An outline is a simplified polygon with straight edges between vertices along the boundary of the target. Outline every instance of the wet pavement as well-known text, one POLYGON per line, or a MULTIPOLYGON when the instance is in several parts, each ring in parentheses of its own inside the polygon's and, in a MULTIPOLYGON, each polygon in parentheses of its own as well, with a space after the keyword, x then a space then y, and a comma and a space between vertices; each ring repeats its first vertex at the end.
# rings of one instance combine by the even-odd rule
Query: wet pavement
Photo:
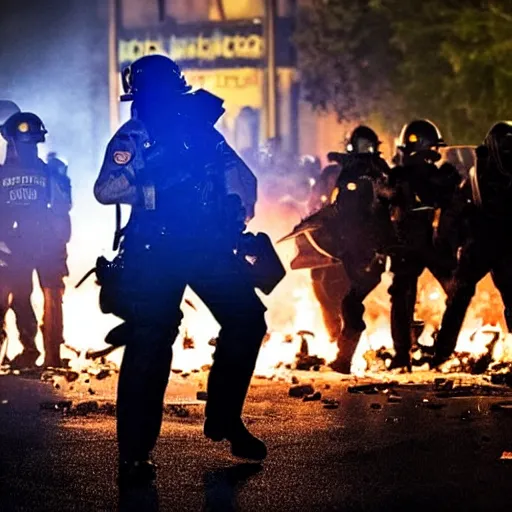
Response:
MULTIPOLYGON (((269 443, 269 457, 261 466, 234 459, 224 443, 215 444, 202 437, 203 402, 184 400, 184 389, 172 384, 166 400, 170 403, 155 457, 159 470, 156 490, 120 496, 115 481, 116 462, 115 421, 111 411, 104 414, 70 415, 40 409, 40 403, 61 400, 63 392, 39 381, 12 376, 0 376, 0 511, 101 511, 106 510, 217 511, 432 510, 509 510, 512 493, 512 460, 500 460, 504 451, 512 452, 512 411, 507 407, 496 410, 496 404, 512 398, 508 396, 477 396, 450 398, 436 396, 431 384, 400 386, 373 394, 348 393, 347 386, 354 382, 317 378, 311 385, 326 398, 340 401, 338 406, 288 397, 290 383, 258 381, 252 389, 245 417, 251 429, 269 443)), ((112 397, 96 396, 80 400, 97 400, 101 406, 112 397)), ((490 394, 475 387, 473 394, 490 394)))

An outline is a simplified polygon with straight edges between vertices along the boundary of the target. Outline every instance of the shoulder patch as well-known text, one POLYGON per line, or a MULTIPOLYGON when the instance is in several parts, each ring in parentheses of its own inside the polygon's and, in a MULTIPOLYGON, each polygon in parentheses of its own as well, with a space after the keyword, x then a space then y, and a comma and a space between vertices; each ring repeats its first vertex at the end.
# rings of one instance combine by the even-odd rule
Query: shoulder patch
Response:
POLYGON ((131 161, 132 157, 132 153, 128 151, 115 151, 113 155, 114 162, 119 165, 125 165, 131 161))

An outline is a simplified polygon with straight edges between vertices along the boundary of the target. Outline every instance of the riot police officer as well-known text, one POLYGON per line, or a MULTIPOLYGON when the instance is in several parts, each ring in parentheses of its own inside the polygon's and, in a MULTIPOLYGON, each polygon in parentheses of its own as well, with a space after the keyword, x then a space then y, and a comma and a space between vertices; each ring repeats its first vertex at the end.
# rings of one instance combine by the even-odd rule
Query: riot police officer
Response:
POLYGON ((376 133, 368 126, 358 126, 352 133, 347 145, 345 154, 330 153, 329 157, 339 163, 341 167, 333 197, 338 212, 337 223, 342 263, 350 284, 341 304, 342 330, 337 340, 339 354, 331 364, 331 368, 342 373, 350 373, 351 361, 362 334, 366 327, 363 317, 365 311, 363 302, 369 294, 380 282, 382 274, 385 270, 385 255, 393 240, 393 233, 387 204, 380 199, 390 168, 382 158, 379 150, 380 142, 376 133))
POLYGON ((402 129, 398 158, 401 164, 393 168, 390 173, 389 185, 392 191, 390 195, 397 241, 397 245, 392 255, 392 263, 393 281, 389 291, 391 296, 391 329, 396 354, 389 368, 410 368, 411 362, 410 351, 413 343, 412 330, 417 291, 417 280, 424 270, 428 269, 447 292, 456 260, 456 240, 443 214, 449 205, 460 181, 457 171, 451 164, 446 163, 438 168, 435 164, 441 157, 437 149, 446 145, 437 127, 429 120, 415 120, 402 129), (440 211, 439 227, 435 233, 436 210, 440 211))
MULTIPOLYGON (((322 307, 326 326, 339 347, 337 357, 331 364, 331 368, 341 373, 350 373, 351 361, 362 333, 365 329, 363 300, 379 284, 384 269, 386 248, 391 244, 393 233, 387 204, 379 198, 389 169, 386 163, 380 156, 379 148, 380 142, 374 131, 364 125, 356 128, 347 142, 346 153, 329 153, 328 158, 338 165, 325 168, 330 179, 337 173, 334 189, 329 192, 329 200, 320 202, 327 204, 299 225, 291 236, 296 236, 299 249, 304 245, 299 236, 304 232, 327 258, 323 264, 312 271, 313 287, 322 307)), ((292 268, 297 268, 292 261, 292 268)))
POLYGON ((458 198, 457 208, 459 219, 465 224, 467 236, 462 248, 459 264, 456 270, 453 288, 443 318, 441 328, 435 341, 435 353, 431 366, 436 367, 447 361, 456 346, 458 336, 469 305, 479 281, 489 272, 501 295, 505 308, 504 313, 508 331, 512 333, 512 271, 510 263, 512 256, 512 239, 510 235, 510 224, 512 220, 512 124, 508 122, 498 122, 489 131, 482 145, 476 149, 476 166, 471 169, 469 177, 458 198))
POLYGON ((51 164, 45 164, 38 156, 38 144, 43 143, 47 132, 40 118, 31 113, 19 112, 10 117, 1 128, 2 137, 7 141, 6 161, 0 169, 0 233, 10 251, 8 265, 0 270, 0 284, 1 322, 5 324, 5 315, 10 306, 14 310, 23 350, 11 363, 11 367, 17 368, 33 366, 39 355, 35 342, 37 331, 37 322, 31 303, 33 271, 37 271, 44 296, 43 334, 45 367, 61 367, 60 346, 63 342, 62 300, 64 289, 63 277, 68 275, 66 245, 70 239, 71 231, 69 213, 71 202, 69 179, 58 173, 51 164))
POLYGON ((109 334, 106 341, 126 345, 121 368, 118 391, 118 437, 120 456, 120 483, 151 481, 156 475, 150 458, 160 430, 164 395, 169 377, 173 346, 182 316, 180 306, 185 287, 189 285, 200 296, 221 326, 209 379, 204 434, 213 441, 230 440, 233 455, 256 460, 264 459, 267 451, 264 443, 249 432, 240 418, 261 343, 266 332, 265 307, 254 291, 255 284, 244 260, 233 253, 240 235, 239 224, 253 215, 256 196, 256 184, 253 175, 213 126, 223 113, 222 100, 202 90, 192 94, 177 65, 166 56, 153 55, 140 58, 122 73, 126 95, 122 99, 133 100, 132 118, 119 129, 108 145, 103 165, 94 189, 96 198, 103 204, 129 203, 133 211, 124 232, 115 283, 111 293, 111 311, 125 321, 109 334), (233 205, 239 210, 232 216, 233 205))

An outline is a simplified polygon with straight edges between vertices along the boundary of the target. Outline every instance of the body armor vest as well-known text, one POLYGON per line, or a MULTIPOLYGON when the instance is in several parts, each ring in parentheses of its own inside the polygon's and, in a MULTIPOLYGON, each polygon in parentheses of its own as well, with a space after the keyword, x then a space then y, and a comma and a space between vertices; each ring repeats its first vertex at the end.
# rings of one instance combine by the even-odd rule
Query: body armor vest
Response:
POLYGON ((0 194, 1 222, 3 226, 16 229, 19 233, 38 236, 41 228, 46 224, 46 214, 51 204, 50 182, 46 166, 41 160, 37 160, 33 166, 27 167, 14 162, 8 162, 0 168, 0 194))

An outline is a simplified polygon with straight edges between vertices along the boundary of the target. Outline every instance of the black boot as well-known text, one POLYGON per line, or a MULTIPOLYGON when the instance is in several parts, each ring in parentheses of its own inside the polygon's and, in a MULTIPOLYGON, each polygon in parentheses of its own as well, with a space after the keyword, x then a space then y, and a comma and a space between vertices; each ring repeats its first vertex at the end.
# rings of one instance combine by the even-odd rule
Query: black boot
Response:
POLYGON ((33 368, 36 366, 35 364, 40 355, 39 351, 35 348, 30 349, 25 349, 13 359, 10 363, 10 369, 16 369, 20 370, 22 369, 33 368))
POLYGON ((412 371, 412 363, 410 354, 408 353, 397 353, 392 359, 388 370, 401 369, 410 372, 412 371))
POLYGON ((124 488, 135 487, 141 487, 149 485, 156 479, 156 467, 151 460, 143 460, 141 461, 121 461, 119 465, 119 473, 118 482, 119 486, 124 488))
POLYGON ((338 356, 335 360, 330 363, 329 362, 329 367, 334 371, 343 374, 350 375, 351 371, 351 360, 348 360, 345 358, 338 356))
POLYGON ((432 370, 437 369, 449 360, 451 356, 449 355, 444 355, 440 353, 436 353, 432 358, 429 363, 430 369, 432 370))
POLYGON ((248 431, 241 419, 231 424, 221 423, 207 418, 204 427, 204 432, 205 436, 213 441, 218 442, 227 439, 231 444, 231 451, 234 456, 247 459, 260 461, 265 459, 267 455, 267 449, 264 443, 248 431))

